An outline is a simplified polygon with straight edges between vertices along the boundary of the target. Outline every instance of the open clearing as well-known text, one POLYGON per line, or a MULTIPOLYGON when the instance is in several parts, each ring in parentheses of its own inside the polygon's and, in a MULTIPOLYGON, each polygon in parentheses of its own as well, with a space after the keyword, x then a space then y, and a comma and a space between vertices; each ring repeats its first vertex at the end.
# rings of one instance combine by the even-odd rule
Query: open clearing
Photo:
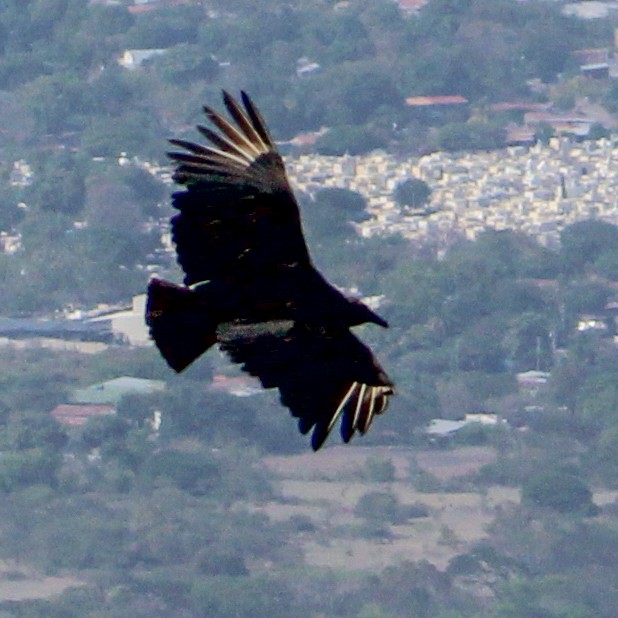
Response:
POLYGON ((506 503, 519 501, 519 491, 509 488, 493 487, 484 492, 421 492, 414 486, 420 471, 440 481, 448 481, 475 473, 484 465, 495 460, 495 451, 488 447, 466 447, 453 450, 425 450, 417 452, 410 448, 338 446, 319 452, 286 457, 268 457, 263 460, 264 467, 275 475, 281 499, 254 507, 276 521, 285 521, 295 516, 310 520, 316 529, 298 532, 298 540, 308 564, 314 566, 353 569, 378 569, 407 560, 426 560, 441 568, 445 568, 450 559, 486 535, 486 526, 493 521, 497 508, 506 503), (397 496, 401 504, 423 504, 430 516, 411 519, 400 525, 391 525, 386 534, 369 530, 364 520, 355 516, 354 508, 362 495, 375 491, 390 492, 397 496), (364 479, 365 464, 368 457, 391 461, 395 468, 395 480, 391 482, 372 482, 364 479))
POLYGON ((0 601, 21 601, 35 599, 49 598, 59 594, 68 588, 85 585, 80 581, 71 576, 57 577, 46 577, 27 568, 18 567, 2 561, 0 565, 0 601))

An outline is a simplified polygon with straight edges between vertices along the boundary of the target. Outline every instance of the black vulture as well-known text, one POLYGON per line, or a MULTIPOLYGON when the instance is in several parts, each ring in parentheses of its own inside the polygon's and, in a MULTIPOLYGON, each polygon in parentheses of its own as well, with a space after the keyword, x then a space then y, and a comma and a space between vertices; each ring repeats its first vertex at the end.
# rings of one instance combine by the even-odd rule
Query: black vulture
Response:
POLYGON ((156 278, 149 281, 146 319, 150 332, 163 357, 177 373, 184 369, 215 343, 248 373, 258 378, 264 388, 279 388, 281 403, 290 409, 304 435, 313 429, 312 448, 319 449, 340 417, 342 438, 347 443, 356 431, 364 435, 376 414, 383 413, 395 388, 368 348, 350 332, 350 327, 371 321, 386 328, 387 323, 361 301, 347 297, 327 282, 313 265, 303 236, 298 205, 289 184, 282 159, 257 108, 246 93, 241 93, 242 105, 224 91, 223 99, 231 120, 205 106, 204 111, 214 127, 197 126, 210 145, 200 145, 175 138, 169 141, 183 151, 167 153, 177 164, 173 179, 185 189, 172 195, 173 205, 179 212, 171 220, 172 237, 185 278, 182 287, 156 278))

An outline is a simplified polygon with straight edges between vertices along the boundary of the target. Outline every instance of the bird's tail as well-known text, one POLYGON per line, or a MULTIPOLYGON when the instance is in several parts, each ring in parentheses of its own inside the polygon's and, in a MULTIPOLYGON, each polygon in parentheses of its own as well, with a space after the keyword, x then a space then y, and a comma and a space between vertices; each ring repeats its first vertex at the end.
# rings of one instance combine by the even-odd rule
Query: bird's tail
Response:
POLYGON ((217 341, 216 329, 217 321, 208 312, 208 307, 203 294, 199 291, 155 278, 150 281, 148 288, 146 311, 146 320, 151 336, 165 360, 177 373, 182 371, 217 341))

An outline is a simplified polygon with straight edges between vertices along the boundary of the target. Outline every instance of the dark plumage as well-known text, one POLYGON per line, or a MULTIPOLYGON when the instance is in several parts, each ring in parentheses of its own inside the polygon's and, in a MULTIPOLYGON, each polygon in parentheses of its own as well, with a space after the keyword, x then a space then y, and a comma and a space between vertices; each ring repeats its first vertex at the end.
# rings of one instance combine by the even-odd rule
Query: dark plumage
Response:
POLYGON ((279 388, 282 403, 298 418, 300 431, 307 434, 313 427, 312 446, 317 451, 340 416, 342 437, 347 443, 355 432, 366 433, 375 415, 385 411, 393 385, 368 350, 348 329, 368 321, 387 327, 386 322, 361 302, 346 297, 322 277, 311 261, 302 231, 298 206, 288 182, 282 160, 260 114, 248 96, 242 92, 242 107, 225 92, 224 101, 232 122, 205 106, 205 113, 216 129, 197 127, 211 145, 204 146, 181 140, 169 140, 184 151, 168 153, 177 164, 174 179, 186 189, 173 195, 173 206, 180 212, 170 221, 179 262, 185 274, 183 287, 153 278, 149 285, 146 319, 155 343, 170 366, 180 372, 216 342, 248 373, 259 378, 265 388, 279 388))

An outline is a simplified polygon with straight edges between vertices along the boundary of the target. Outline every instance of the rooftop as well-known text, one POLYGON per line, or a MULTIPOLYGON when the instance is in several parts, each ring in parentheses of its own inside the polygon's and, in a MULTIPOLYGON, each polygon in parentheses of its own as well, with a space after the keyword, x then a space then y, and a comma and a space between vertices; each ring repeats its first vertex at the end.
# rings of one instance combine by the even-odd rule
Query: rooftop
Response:
POLYGON ((114 406, 101 404, 97 405, 71 404, 60 404, 53 409, 50 414, 58 422, 64 425, 77 427, 82 426, 92 417, 107 416, 116 414, 116 410, 114 406))
POLYGON ((444 95, 442 96, 415 96, 406 98, 406 102, 407 106, 420 107, 438 105, 454 105, 467 104, 469 100, 460 95, 444 95))

